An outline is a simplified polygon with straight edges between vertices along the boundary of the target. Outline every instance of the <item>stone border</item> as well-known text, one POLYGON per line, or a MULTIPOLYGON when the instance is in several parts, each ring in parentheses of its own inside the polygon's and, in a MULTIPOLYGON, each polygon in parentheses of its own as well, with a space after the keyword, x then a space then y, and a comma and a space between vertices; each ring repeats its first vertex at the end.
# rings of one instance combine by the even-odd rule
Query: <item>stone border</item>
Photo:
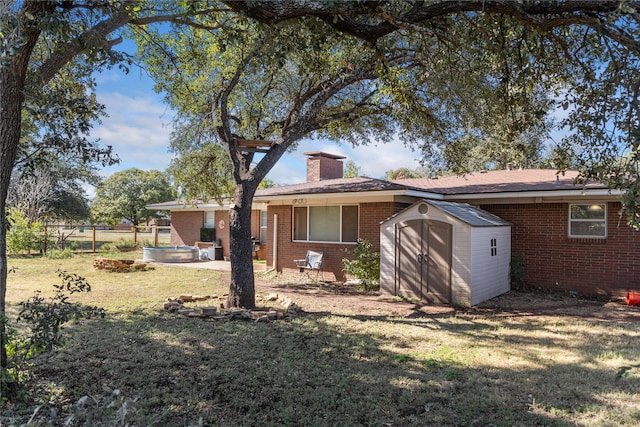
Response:
POLYGON ((271 302, 279 302, 281 307, 248 310, 250 309, 236 308, 226 309, 222 303, 219 307, 211 305, 204 307, 186 307, 184 303, 208 301, 216 297, 204 296, 182 295, 178 297, 169 297, 163 304, 163 309, 171 313, 175 313, 186 317, 216 320, 243 320, 259 322, 266 322, 293 316, 301 312, 301 308, 289 298, 281 298, 276 294, 270 294, 263 300, 271 302))

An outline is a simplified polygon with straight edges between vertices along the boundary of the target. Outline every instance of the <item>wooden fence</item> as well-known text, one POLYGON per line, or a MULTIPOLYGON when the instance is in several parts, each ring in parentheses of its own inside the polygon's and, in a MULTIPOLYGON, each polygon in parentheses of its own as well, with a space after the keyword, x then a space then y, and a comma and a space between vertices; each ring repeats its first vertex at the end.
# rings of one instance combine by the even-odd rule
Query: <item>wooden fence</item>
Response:
POLYGON ((44 226, 47 233, 55 242, 56 247, 62 249, 69 248, 75 251, 97 252, 105 244, 131 243, 143 246, 158 246, 169 245, 170 241, 170 226, 124 226, 120 225, 116 227, 112 228, 101 225, 81 225, 59 224, 48 224, 44 226))

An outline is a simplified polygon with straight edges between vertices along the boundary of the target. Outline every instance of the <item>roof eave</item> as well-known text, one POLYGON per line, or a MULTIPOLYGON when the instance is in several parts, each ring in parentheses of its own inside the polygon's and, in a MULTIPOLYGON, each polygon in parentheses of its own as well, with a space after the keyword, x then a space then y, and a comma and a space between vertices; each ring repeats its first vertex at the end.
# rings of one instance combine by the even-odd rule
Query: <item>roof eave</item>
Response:
POLYGON ((289 194, 259 195, 254 196, 254 203, 263 203, 278 200, 283 200, 298 199, 302 198, 311 200, 315 199, 338 198, 348 198, 352 199, 355 197, 361 198, 377 196, 380 197, 390 196, 388 197, 408 195, 406 190, 402 189, 398 189, 394 190, 384 190, 362 191, 334 192, 303 193, 289 194))
POLYGON ((601 188, 595 189, 556 190, 525 191, 513 192, 477 193, 445 194, 442 200, 453 201, 462 199, 467 200, 505 199, 523 199, 538 198, 542 199, 559 198, 569 198, 610 197, 612 198, 621 196, 624 192, 620 190, 613 190, 601 188))

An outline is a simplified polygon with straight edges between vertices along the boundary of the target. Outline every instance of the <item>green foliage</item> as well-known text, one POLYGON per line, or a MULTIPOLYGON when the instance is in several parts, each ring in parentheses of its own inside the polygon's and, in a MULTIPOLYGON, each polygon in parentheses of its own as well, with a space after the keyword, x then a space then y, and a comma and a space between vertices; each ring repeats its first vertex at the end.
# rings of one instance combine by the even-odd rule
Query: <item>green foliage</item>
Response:
POLYGON ((380 267, 380 260, 379 253, 372 250, 372 243, 364 239, 358 239, 356 246, 350 253, 354 257, 353 261, 347 258, 342 259, 343 265, 343 270, 350 275, 361 280, 360 287, 365 290, 373 290, 378 289, 379 285, 380 267))
MULTIPOLYGON (((19 395, 22 390, 21 383, 24 378, 22 369, 16 364, 0 369, 0 408, 4 406, 9 400, 19 400, 19 395)), ((15 360, 16 352, 16 348, 18 344, 18 338, 16 330, 10 325, 6 316, 4 313, 0 313, 0 322, 4 327, 5 334, 0 338, 3 340, 3 348, 6 348, 8 358, 15 360)))
POLYGON ((403 179, 424 178, 428 178, 430 175, 430 171, 426 168, 421 168, 413 169, 402 167, 395 170, 390 170, 386 172, 385 177, 386 180, 398 180, 403 179))
POLYGON ((105 253, 112 252, 127 252, 138 249, 144 246, 153 246, 149 240, 143 241, 135 241, 130 239, 121 238, 111 243, 106 243, 100 247, 100 251, 105 253))
POLYGON ((118 239, 117 241, 113 242, 113 245, 117 250, 122 251, 127 251, 140 248, 142 243, 134 241, 130 239, 126 239, 122 238, 124 239, 118 239))
POLYGON ((22 399, 25 392, 25 385, 30 381, 28 359, 37 354, 44 351, 50 351, 55 347, 61 346, 64 342, 62 333, 63 325, 72 319, 89 318, 95 316, 104 316, 104 310, 98 307, 84 306, 78 303, 69 302, 69 295, 80 292, 89 292, 91 288, 84 278, 74 274, 59 271, 59 276, 62 280, 62 284, 54 286, 55 292, 53 296, 48 298, 44 298, 38 290, 30 300, 21 303, 18 321, 26 323, 30 332, 25 336, 21 336, 14 327, 8 324, 6 317, 0 315, 0 322, 4 323, 5 333, 2 337, 3 341, 3 347, 7 349, 8 366, 0 369, 0 406, 8 400, 14 401, 22 399))
POLYGON ((69 301, 69 296, 75 293, 90 292, 92 287, 83 277, 60 270, 58 274, 63 284, 54 284, 55 294, 51 297, 44 297, 39 290, 28 300, 21 303, 21 309, 19 313, 18 321, 26 323, 30 329, 27 351, 50 351, 64 343, 64 338, 62 333, 63 325, 73 319, 90 318, 96 316, 104 316, 104 310, 97 307, 87 306, 69 301))
POLYGON ((49 259, 68 259, 73 257, 73 253, 72 252, 73 246, 72 248, 60 249, 55 249, 49 250, 45 253, 43 255, 44 258, 49 259))
POLYGON ((258 187, 258 189, 264 189, 273 188, 277 186, 276 182, 271 179, 267 178, 264 178, 261 182, 258 187))
POLYGON ((97 188, 95 198, 91 206, 91 211, 94 222, 98 223, 103 221, 109 224, 119 223, 122 218, 126 218, 136 225, 143 221, 153 218, 158 218, 163 215, 159 212, 146 209, 146 205, 174 200, 177 196, 166 176, 158 170, 145 171, 135 168, 115 173, 107 179, 97 188))
POLYGON ((26 252, 29 253, 34 250, 37 251, 42 251, 47 238, 43 224, 39 222, 29 223, 24 211, 18 207, 12 207, 7 209, 7 215, 9 226, 6 235, 8 253, 18 254, 26 252))
POLYGON ((522 290, 526 279, 526 267, 522 255, 518 254, 512 257, 510 264, 510 279, 511 289, 516 290, 522 290))
POLYGON ((357 166, 354 162, 350 160, 345 164, 343 176, 345 178, 351 178, 358 177, 360 173, 360 167, 357 166))

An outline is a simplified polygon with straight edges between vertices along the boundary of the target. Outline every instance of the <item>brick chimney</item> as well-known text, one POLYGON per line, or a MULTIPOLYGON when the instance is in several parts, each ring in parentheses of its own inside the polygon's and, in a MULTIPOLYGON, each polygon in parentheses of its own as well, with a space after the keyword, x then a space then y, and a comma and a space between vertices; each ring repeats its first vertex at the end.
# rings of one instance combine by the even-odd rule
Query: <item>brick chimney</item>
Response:
POLYGON ((307 152, 303 154, 307 155, 307 182, 316 182, 329 179, 337 179, 343 177, 343 164, 342 159, 347 158, 344 156, 337 155, 321 152, 307 152))

